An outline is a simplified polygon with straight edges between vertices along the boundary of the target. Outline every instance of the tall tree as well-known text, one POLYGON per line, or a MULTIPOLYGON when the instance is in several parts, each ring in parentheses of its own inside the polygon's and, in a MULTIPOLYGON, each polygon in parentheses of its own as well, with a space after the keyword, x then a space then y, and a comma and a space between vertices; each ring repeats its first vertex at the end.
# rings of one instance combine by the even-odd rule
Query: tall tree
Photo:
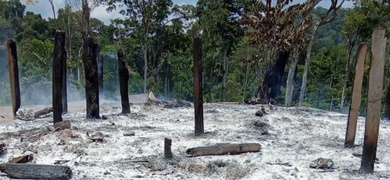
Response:
POLYGON ((337 14, 337 12, 340 8, 344 2, 346 0, 339 0, 341 1, 335 0, 331 0, 331 4, 326 13, 321 16, 320 17, 313 27, 313 29, 310 40, 307 50, 305 62, 305 66, 302 81, 300 96, 299 101, 299 106, 302 106, 302 102, 303 103, 306 90, 307 82, 307 77, 312 49, 316 35, 317 32, 320 26, 331 22, 336 18, 337 14))
MULTIPOLYGON (((267 2, 257 1, 254 4, 253 9, 247 13, 244 14, 243 23, 250 28, 248 32, 250 42, 255 45, 261 48, 259 51, 267 51, 272 53, 273 49, 277 50, 278 58, 270 70, 268 70, 264 77, 263 83, 259 86, 257 94, 262 99, 268 103, 271 99, 276 99, 280 94, 281 82, 290 52, 292 45, 295 45, 302 37, 303 32, 311 26, 311 17, 310 12, 319 1, 317 0, 309 0, 303 3, 289 6, 290 0, 277 1, 275 4, 270 0, 265 1, 267 2), (298 20, 299 15, 303 16, 298 20)), ((263 55, 254 56, 259 57, 265 56, 263 55)), ((272 55, 268 57, 271 59, 272 55)))
MULTIPOLYGON (((144 70, 143 74, 144 80, 144 86, 143 88, 144 92, 147 92, 148 62, 148 50, 149 48, 148 37, 150 37, 153 23, 154 16, 159 13, 158 10, 166 9, 163 7, 170 7, 172 4, 171 0, 160 0, 162 1, 154 0, 105 0, 104 2, 109 5, 108 11, 112 11, 117 9, 121 14, 127 16, 127 19, 131 25, 134 29, 128 31, 134 30, 140 32, 139 36, 142 40, 141 43, 143 53, 144 63, 144 70)), ((167 18, 167 14, 164 18, 167 18)))
POLYGON ((217 43, 221 50, 222 60, 222 91, 221 100, 225 102, 226 86, 227 79, 229 72, 229 63, 228 59, 234 47, 239 41, 244 33, 244 31, 240 25, 240 19, 244 9, 246 8, 242 1, 232 0, 199 0, 197 3, 197 12, 199 19, 199 23, 203 31, 203 35, 212 40, 213 41, 222 41, 219 43, 217 43))

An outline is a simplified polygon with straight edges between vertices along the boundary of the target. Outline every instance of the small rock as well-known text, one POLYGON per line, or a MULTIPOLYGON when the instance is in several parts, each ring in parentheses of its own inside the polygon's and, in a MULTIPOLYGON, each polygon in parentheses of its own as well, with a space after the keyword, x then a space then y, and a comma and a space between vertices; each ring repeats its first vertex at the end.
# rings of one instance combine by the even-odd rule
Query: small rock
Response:
POLYGON ((258 116, 262 117, 263 115, 263 114, 260 110, 256 112, 255 115, 258 116))
POLYGON ((33 161, 33 154, 28 154, 26 155, 15 157, 9 160, 9 163, 26 163, 31 161, 32 159, 33 161))
POLYGON ((334 165, 334 163, 332 159, 319 158, 311 162, 311 163, 309 167, 311 168, 320 169, 332 169, 334 165))
POLYGON ((103 142, 104 138, 104 137, 103 133, 99 132, 89 133, 88 131, 87 134, 88 138, 94 142, 103 142))
POLYGON ((135 132, 131 131, 126 131, 122 134, 125 136, 135 136, 135 132))
POLYGON ((104 120, 108 119, 108 116, 104 115, 103 114, 101 118, 104 120))
POLYGON ((110 175, 111 173, 107 171, 106 171, 102 174, 106 175, 110 175))
POLYGON ((34 120, 35 116, 35 114, 33 110, 29 108, 21 108, 16 112, 16 116, 18 119, 25 120, 34 120))
POLYGON ((21 136, 21 135, 20 131, 16 131, 11 134, 14 136, 21 136))

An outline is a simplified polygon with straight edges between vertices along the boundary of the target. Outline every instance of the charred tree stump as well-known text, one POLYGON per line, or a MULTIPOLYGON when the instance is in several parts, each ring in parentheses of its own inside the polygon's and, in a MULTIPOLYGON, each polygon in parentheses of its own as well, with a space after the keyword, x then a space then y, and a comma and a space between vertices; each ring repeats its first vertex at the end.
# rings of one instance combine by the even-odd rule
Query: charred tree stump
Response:
POLYGON ((204 133, 204 129, 203 110, 203 102, 202 81, 202 42, 200 37, 195 37, 193 41, 193 51, 194 67, 193 71, 194 75, 194 99, 195 119, 195 136, 198 136, 204 133))
POLYGON ((283 50, 279 50, 279 56, 277 60, 273 66, 265 75, 264 80, 262 86, 259 86, 257 94, 258 94, 259 98, 265 100, 267 104, 268 103, 270 102, 270 99, 276 99, 281 93, 282 78, 284 73, 285 66, 286 66, 290 51, 283 50))
POLYGON ((19 109, 21 105, 20 89, 19 80, 18 61, 17 56, 17 52, 16 43, 11 39, 10 38, 7 42, 8 56, 9 72, 10 84, 12 103, 12 112, 14 116, 15 117, 16 117, 16 113, 19 109))
POLYGON ((171 150, 172 140, 168 138, 164 138, 164 156, 166 159, 170 159, 174 156, 173 155, 171 150))
POLYGON ((57 31, 55 34, 54 50, 54 54, 52 66, 52 98, 53 116, 53 120, 54 124, 62 121, 63 105, 63 88, 64 72, 63 72, 66 68, 64 67, 66 59, 65 46, 65 33, 63 32, 57 31))
POLYGON ((62 180, 66 180, 71 179, 72 173, 71 169, 67 166, 42 165, 38 164, 31 164, 11 163, 7 163, 5 164, 0 164, 0 171, 6 174, 9 178, 22 179, 39 179, 56 180, 54 179, 62 180))
POLYGON ((367 44, 361 44, 358 50, 357 61, 356 65, 354 82, 352 96, 351 103, 349 111, 348 118, 347 128, 345 142, 345 147, 354 147, 354 143, 355 139, 357 123, 359 108, 360 110, 362 84, 364 73, 364 67, 367 48, 367 44))
POLYGON ((261 148, 261 145, 257 143, 245 143, 243 144, 224 144, 220 145, 203 147, 199 147, 187 149, 186 153, 192 156, 197 156, 216 155, 225 155, 230 154, 228 155, 233 155, 250 152, 259 152, 261 148))
POLYGON ((100 46, 96 46, 98 47, 94 50, 97 52, 95 52, 97 60, 98 70, 99 86, 99 94, 100 96, 103 95, 103 58, 101 54, 101 50, 100 46))
POLYGON ((100 118, 99 113, 99 89, 98 70, 95 51, 97 45, 94 43, 92 38, 86 38, 83 45, 83 60, 85 75, 85 81, 86 103, 86 107, 87 113, 86 118, 89 119, 96 119, 100 118))
POLYGON ((124 53, 122 49, 119 49, 117 53, 118 59, 118 70, 120 89, 121 100, 122 110, 122 114, 128 114, 131 112, 130 107, 128 91, 128 82, 130 77, 129 72, 127 68, 126 64, 124 60, 124 53))
POLYGON ((385 29, 383 28, 374 29, 372 36, 372 48, 371 63, 369 79, 369 89, 368 94, 367 113, 365 127, 365 131, 363 151, 360 172, 365 173, 373 173, 374 169, 374 164, 376 156, 379 128, 381 113, 381 103, 383 90, 384 67, 386 46, 385 29))

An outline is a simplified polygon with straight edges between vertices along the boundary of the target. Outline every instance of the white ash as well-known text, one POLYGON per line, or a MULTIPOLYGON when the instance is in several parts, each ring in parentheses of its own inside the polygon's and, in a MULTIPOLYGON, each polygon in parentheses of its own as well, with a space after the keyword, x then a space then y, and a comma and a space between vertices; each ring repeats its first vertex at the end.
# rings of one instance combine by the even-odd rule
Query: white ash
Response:
MULTIPOLYGON (((132 114, 126 115, 121 115, 120 102, 110 102, 101 105, 101 115, 106 115, 108 120, 85 120, 85 109, 80 109, 63 115, 63 120, 72 120, 72 131, 51 131, 53 125, 50 118, 37 119, 33 121, 25 121, 17 120, 3 124, 0 128, 0 137, 8 146, 7 154, 0 158, 2 162, 7 162, 9 158, 21 155, 29 151, 36 153, 32 163, 53 164, 59 160, 70 160, 63 164, 70 166, 73 171, 73 179, 131 179, 135 178, 156 179, 286 179, 358 179, 358 174, 348 173, 360 169, 360 158, 353 156, 354 152, 361 152, 361 146, 352 149, 344 148, 344 141, 347 119, 348 115, 314 109, 305 108, 301 109, 277 107, 272 110, 265 106, 267 113, 260 119, 253 114, 262 106, 260 105, 216 104, 204 104, 204 122, 206 134, 201 137, 194 137, 194 109, 183 107, 169 109, 153 105, 148 106, 138 105, 131 105, 132 114), (188 157, 184 152, 189 148, 213 145, 221 143, 260 143, 262 148, 260 153, 247 153, 236 155, 188 157), (320 157, 332 159, 334 163, 334 168, 330 173, 308 167, 312 161, 320 157), (172 152, 174 156, 173 160, 163 159, 164 137, 172 139, 172 152), (91 142, 86 132, 101 132, 104 136, 104 142, 91 142), (269 134, 261 135, 261 129, 254 127, 253 122, 263 122, 269 134), (134 132, 136 136, 123 136, 129 131, 134 132), (16 131, 20 132, 20 136, 11 135, 16 131)), ((377 156, 379 160, 375 165, 375 174, 366 175, 364 179, 390 179, 390 123, 382 120, 381 125, 377 156)), ((364 118, 359 118, 356 139, 356 144, 362 144, 364 131, 364 118)))

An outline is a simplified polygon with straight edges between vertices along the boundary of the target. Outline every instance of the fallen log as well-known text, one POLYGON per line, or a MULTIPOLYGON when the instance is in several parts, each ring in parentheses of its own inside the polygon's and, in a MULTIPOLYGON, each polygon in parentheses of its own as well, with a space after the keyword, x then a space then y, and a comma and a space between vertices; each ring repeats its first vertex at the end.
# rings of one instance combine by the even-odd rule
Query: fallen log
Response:
POLYGON ((53 112, 53 108, 51 107, 47 107, 43 109, 36 112, 35 113, 34 117, 37 118, 38 118, 43 115, 49 114, 49 113, 53 112))
POLYGON ((71 179, 72 173, 71 169, 67 166, 42 165, 38 164, 28 164, 10 163, 6 163, 4 164, 0 164, 0 171, 6 174, 9 178, 22 179, 38 179, 55 180, 53 179, 66 180, 71 179))
POLYGON ((246 143, 242 144, 225 144, 213 146, 203 147, 199 147, 187 149, 186 153, 192 156, 197 156, 216 155, 228 155, 226 154, 232 155, 250 152, 259 152, 261 147, 261 145, 257 143, 246 143))

